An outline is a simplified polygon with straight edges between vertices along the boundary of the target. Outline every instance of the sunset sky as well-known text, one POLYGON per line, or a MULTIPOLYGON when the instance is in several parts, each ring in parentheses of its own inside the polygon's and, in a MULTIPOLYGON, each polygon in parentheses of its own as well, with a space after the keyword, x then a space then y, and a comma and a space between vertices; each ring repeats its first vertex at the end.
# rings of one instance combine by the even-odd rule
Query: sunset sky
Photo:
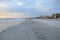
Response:
POLYGON ((51 15, 53 13, 60 13, 60 0, 0 0, 0 18, 19 18, 32 17, 43 15, 51 15))

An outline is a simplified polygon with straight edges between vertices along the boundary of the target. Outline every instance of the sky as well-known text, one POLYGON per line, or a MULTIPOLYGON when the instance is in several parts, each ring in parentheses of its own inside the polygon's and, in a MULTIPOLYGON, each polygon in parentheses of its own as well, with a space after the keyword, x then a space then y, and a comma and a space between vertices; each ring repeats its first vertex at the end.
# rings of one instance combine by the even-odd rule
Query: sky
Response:
POLYGON ((60 0, 0 0, 0 18, 23 18, 30 17, 34 17, 42 15, 50 15, 54 13, 60 13, 60 0))

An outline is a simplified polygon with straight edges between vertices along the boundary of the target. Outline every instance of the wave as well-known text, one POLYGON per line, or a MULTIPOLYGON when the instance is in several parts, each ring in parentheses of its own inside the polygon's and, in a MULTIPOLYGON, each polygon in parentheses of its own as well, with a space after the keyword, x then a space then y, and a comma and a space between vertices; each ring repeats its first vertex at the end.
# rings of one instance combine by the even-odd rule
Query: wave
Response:
POLYGON ((0 18, 0 22, 6 22, 17 21, 23 21, 25 19, 17 18, 0 18))

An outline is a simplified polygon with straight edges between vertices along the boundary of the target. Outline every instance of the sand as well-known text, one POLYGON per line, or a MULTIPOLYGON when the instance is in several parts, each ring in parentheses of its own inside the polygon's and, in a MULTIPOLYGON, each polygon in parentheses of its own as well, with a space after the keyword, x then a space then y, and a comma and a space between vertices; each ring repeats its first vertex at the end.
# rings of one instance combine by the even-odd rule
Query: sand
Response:
POLYGON ((0 33, 0 40, 60 40, 60 24, 59 26, 60 22, 54 20, 40 19, 34 19, 32 20, 25 20, 25 21, 21 23, 16 25, 17 26, 13 26, 7 29, 0 33), (57 24, 58 22, 58 26, 57 24), (53 24, 52 25, 52 23, 53 23, 53 24), (50 24, 50 25, 49 26, 49 24, 50 24), (54 27, 54 25, 55 25, 55 26, 54 27))

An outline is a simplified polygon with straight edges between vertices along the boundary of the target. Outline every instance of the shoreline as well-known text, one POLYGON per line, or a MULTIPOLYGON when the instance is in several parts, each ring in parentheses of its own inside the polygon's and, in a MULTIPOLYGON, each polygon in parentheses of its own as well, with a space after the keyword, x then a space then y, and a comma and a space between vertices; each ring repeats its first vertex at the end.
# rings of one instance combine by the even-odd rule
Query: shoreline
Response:
POLYGON ((23 22, 24 21, 26 20, 7 20, 9 21, 5 20, 7 21, 0 21, 0 32, 5 31, 3 30, 7 30, 6 29, 19 24, 23 22))

